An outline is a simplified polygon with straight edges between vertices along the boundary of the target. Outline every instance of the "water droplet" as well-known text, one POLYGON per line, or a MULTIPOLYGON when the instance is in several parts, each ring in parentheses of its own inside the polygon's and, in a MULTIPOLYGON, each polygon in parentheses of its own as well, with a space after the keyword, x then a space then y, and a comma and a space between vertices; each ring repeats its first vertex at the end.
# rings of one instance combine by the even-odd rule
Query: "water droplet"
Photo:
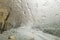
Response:
POLYGON ((23 15, 26 15, 26 12, 24 11, 22 11, 23 15))
POLYGON ((41 23, 44 24, 44 23, 45 22, 41 23))
POLYGON ((45 15, 42 15, 42 18, 43 20, 47 18, 46 17, 45 15))
POLYGON ((31 11, 31 8, 30 8, 28 3, 25 5, 29 8, 27 9, 31 11))
POLYGON ((21 0, 18 0, 19 3, 21 3, 21 0))
POLYGON ((48 5, 48 1, 46 1, 43 5, 43 6, 47 6, 48 5))
POLYGON ((58 16, 60 14, 55 14, 55 16, 58 16))

